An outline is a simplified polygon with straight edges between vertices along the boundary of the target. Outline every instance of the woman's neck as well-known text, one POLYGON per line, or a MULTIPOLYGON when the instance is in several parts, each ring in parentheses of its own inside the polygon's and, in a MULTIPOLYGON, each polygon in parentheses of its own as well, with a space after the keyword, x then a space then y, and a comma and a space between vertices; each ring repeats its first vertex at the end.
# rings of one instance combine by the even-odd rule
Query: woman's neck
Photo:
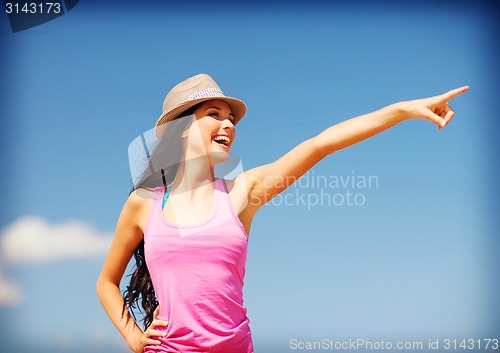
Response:
POLYGON ((179 166, 172 186, 171 187, 171 194, 187 193, 192 199, 194 194, 199 193, 195 190, 205 190, 204 186, 212 184, 214 180, 214 170, 207 156, 200 156, 202 157, 191 158, 183 161, 179 166))

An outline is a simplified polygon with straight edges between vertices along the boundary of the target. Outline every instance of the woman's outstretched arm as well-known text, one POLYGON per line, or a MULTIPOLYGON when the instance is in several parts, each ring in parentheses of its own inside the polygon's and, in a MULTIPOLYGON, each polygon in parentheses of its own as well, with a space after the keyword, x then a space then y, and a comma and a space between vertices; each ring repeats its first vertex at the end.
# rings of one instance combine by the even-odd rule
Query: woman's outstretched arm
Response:
POLYGON ((423 119, 428 120, 437 125, 439 129, 444 128, 451 120, 455 113, 448 103, 452 99, 468 90, 468 86, 464 86, 433 97, 400 102, 385 107, 377 111, 344 121, 328 128, 316 136, 303 142, 274 162, 255 168, 243 173, 244 177, 248 182, 248 190, 249 204, 258 208, 270 200, 285 189, 322 159, 328 155, 364 140, 390 128, 406 120, 413 119, 423 119))

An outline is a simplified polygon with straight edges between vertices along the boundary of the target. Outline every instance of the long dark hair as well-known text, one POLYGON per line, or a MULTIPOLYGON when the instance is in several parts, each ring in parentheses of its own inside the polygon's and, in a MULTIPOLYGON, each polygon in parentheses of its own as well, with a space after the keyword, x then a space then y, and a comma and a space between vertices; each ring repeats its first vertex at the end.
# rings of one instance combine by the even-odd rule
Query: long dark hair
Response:
MULTIPOLYGON (((163 129, 163 133, 157 144, 148 158, 147 166, 139 178, 137 182, 133 183, 131 193, 135 190, 141 188, 154 188, 162 186, 166 189, 167 185, 173 182, 184 153, 184 147, 181 135, 190 126, 194 118, 190 117, 194 112, 202 103, 200 103, 187 110, 174 120, 169 122, 167 127, 163 129)), ((143 315, 143 325, 145 330, 152 323, 154 311, 158 305, 157 297, 154 290, 149 271, 146 264, 144 252, 144 240, 142 240, 134 253, 135 265, 133 271, 130 275, 130 282, 123 294, 124 302, 122 313, 122 318, 127 308, 136 322, 137 319, 133 309, 138 309, 143 315)))

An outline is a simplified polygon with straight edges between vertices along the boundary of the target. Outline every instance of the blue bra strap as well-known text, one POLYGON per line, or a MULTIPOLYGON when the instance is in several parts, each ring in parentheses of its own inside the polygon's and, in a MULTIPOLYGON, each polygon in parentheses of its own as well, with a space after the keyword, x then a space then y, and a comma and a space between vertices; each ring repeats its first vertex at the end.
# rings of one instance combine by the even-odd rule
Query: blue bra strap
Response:
POLYGON ((162 203, 162 209, 163 209, 165 205, 169 195, 170 191, 169 185, 168 187, 167 185, 167 189, 164 196, 162 203))

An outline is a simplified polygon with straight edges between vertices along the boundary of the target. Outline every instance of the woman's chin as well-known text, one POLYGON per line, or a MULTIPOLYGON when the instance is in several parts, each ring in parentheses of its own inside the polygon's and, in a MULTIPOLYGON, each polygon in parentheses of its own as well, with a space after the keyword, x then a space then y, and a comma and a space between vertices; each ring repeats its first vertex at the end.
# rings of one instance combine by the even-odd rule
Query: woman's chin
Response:
POLYGON ((213 164, 215 164, 225 162, 229 159, 229 154, 228 152, 218 151, 213 151, 210 153, 210 157, 213 164))

